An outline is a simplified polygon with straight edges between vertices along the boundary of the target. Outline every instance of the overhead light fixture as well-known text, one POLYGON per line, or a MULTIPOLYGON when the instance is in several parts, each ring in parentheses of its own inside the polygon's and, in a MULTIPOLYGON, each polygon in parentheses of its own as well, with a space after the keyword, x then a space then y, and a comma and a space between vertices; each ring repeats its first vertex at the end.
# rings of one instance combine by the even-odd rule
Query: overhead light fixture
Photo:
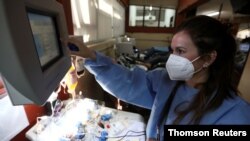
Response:
POLYGON ((219 12, 214 12, 210 13, 206 14, 206 15, 211 17, 217 15, 219 15, 219 12))
POLYGON ((152 4, 149 8, 150 11, 152 11, 152 4))

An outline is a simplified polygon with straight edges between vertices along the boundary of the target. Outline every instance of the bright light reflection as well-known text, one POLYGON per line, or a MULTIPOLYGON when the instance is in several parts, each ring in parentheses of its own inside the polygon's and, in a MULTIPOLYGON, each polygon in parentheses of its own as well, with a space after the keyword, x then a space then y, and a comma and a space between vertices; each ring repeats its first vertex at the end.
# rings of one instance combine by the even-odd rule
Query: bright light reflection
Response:
POLYGON ((75 22, 77 28, 81 28, 79 17, 77 10, 77 7, 76 0, 71 0, 72 12, 73 18, 75 22))
POLYGON ((98 9, 98 5, 97 0, 94 0, 95 7, 98 9))
POLYGON ((219 12, 214 12, 207 14, 207 16, 214 16, 219 14, 219 12))
POLYGON ((114 12, 114 17, 117 19, 121 19, 121 16, 119 14, 115 13, 114 12))
POLYGON ((88 34, 84 34, 83 36, 84 42, 88 42, 90 39, 90 35, 88 34))
POLYGON ((89 0, 79 0, 80 4, 80 10, 83 12, 81 13, 84 24, 90 24, 90 20, 89 5, 89 0))
POLYGON ((112 16, 113 10, 112 5, 107 3, 105 0, 99 0, 99 9, 108 14, 112 16))

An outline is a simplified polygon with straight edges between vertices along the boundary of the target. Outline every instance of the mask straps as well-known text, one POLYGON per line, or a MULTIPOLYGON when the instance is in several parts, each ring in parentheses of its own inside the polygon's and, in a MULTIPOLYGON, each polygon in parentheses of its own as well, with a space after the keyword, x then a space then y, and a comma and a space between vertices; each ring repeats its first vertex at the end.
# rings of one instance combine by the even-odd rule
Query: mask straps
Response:
POLYGON ((192 63, 199 59, 201 56, 196 57, 194 60, 191 61, 192 63))
MULTIPOLYGON (((204 67, 202 65, 202 67, 195 71, 194 71, 193 75, 194 74, 202 70, 204 67)), ((196 57, 193 61, 192 59, 191 63, 192 63, 201 58, 201 56, 196 57)))

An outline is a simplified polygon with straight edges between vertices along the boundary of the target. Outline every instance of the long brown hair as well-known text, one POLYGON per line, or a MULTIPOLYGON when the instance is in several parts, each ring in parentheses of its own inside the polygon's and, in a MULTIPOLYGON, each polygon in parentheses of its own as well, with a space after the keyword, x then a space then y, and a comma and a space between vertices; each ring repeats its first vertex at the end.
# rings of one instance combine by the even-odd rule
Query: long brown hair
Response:
POLYGON ((217 20, 210 17, 204 16, 197 16, 182 23, 176 30, 176 33, 182 31, 186 31, 190 36, 192 40, 198 49, 199 55, 203 55, 209 53, 213 51, 217 51, 217 57, 214 62, 210 65, 209 70, 209 76, 207 81, 203 84, 201 89, 187 108, 181 111, 176 108, 177 116, 173 124, 178 124, 188 113, 193 112, 192 118, 189 123, 192 124, 199 124, 200 121, 205 114, 219 107, 222 103, 224 99, 233 97, 233 94, 237 94, 237 90, 235 86, 232 85, 232 77, 234 69, 234 60, 236 52, 236 43, 234 37, 228 32, 226 28, 222 23, 217 20))

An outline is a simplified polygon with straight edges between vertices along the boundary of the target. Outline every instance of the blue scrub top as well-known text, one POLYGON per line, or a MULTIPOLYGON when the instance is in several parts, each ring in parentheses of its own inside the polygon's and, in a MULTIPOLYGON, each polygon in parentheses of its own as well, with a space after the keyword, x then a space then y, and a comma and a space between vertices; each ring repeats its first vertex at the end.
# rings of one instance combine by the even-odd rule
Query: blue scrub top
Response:
MULTIPOLYGON (((132 70, 120 65, 115 63, 111 58, 105 56, 100 53, 96 52, 96 60, 92 60, 88 59, 85 60, 85 66, 88 70, 88 71, 94 75, 97 81, 102 87, 107 92, 124 101, 144 108, 151 109, 151 113, 147 125, 146 133, 148 138, 157 138, 157 126, 163 107, 177 81, 170 80, 166 70, 167 69, 161 68, 146 72, 145 70, 136 67, 132 70)), ((204 115, 200 123, 204 125, 219 124, 246 124, 250 125, 250 104, 245 101, 241 98, 237 96, 233 97, 235 98, 225 99, 222 104, 219 108, 204 115)), ((165 124, 172 124, 176 117, 176 113, 174 111, 175 107, 179 106, 178 108, 186 107, 194 97, 197 94, 198 90, 189 86, 184 84, 179 87, 176 93, 170 109, 168 117, 165 124)), ((189 113, 181 122, 180 124, 188 124, 190 120, 191 113, 189 113)), ((163 140, 163 128, 161 128, 161 140, 163 140)))

